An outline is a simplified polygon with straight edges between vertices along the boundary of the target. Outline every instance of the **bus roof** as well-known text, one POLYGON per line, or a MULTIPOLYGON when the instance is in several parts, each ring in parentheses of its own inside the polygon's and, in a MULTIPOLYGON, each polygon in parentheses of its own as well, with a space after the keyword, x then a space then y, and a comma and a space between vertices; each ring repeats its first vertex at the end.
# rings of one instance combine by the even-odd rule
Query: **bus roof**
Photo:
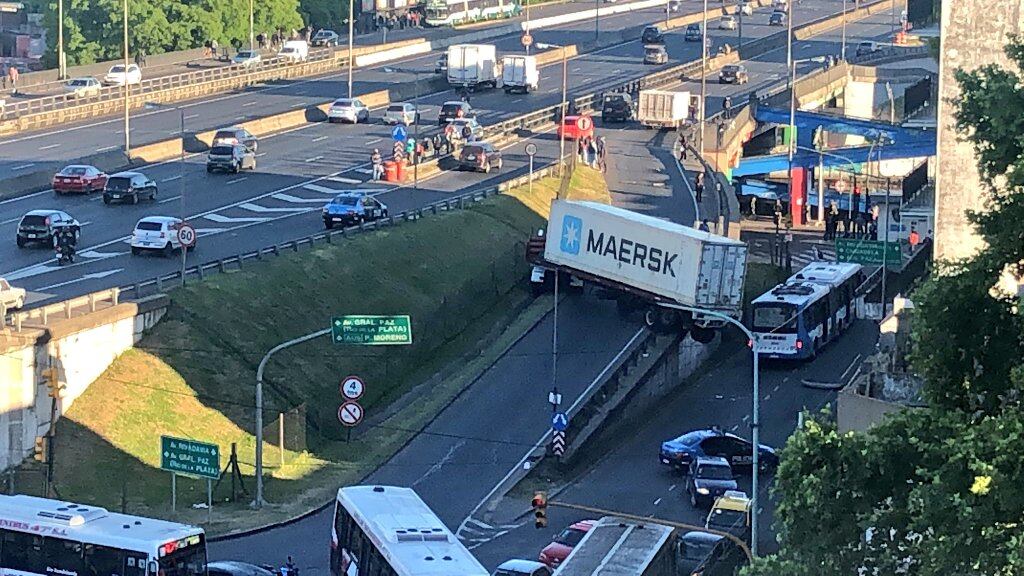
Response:
POLYGON ((834 287, 838 286, 861 271, 863 267, 859 264, 846 262, 829 262, 819 261, 812 262, 790 278, 787 282, 810 282, 834 287))
POLYGON ((339 489, 337 499, 400 575, 488 576, 488 572, 448 529, 416 493, 413 489, 389 486, 349 486, 339 489))
POLYGON ((203 534, 203 530, 195 526, 142 517, 110 512, 102 508, 24 495, 0 495, 0 529, 71 539, 77 541, 154 554, 161 545, 203 534))
POLYGON ((589 531, 556 571, 554 576, 631 576, 642 575, 662 550, 673 533, 674 528, 652 522, 648 523, 640 523, 615 517, 604 517, 589 531))
POLYGON ((788 282, 784 284, 780 284, 753 300, 753 305, 783 303, 798 307, 803 307, 828 295, 829 289, 827 285, 809 282, 788 282))

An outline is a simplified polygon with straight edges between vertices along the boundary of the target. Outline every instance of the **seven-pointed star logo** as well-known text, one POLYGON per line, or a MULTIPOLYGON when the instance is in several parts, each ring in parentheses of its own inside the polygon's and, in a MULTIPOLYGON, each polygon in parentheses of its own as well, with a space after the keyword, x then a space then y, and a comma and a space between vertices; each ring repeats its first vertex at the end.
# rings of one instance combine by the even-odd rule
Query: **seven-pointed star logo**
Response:
POLYGON ((580 243, 583 224, 581 219, 577 217, 569 215, 565 215, 563 219, 562 232, 560 243, 560 247, 561 251, 571 254, 578 254, 580 249, 580 243))

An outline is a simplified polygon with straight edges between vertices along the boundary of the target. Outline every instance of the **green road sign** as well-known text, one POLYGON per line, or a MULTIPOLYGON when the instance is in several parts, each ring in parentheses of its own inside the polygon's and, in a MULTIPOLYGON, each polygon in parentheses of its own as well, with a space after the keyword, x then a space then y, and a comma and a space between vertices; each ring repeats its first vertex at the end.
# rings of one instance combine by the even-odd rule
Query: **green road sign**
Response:
POLYGON ((161 436, 161 469, 178 474, 193 476, 215 480, 220 478, 219 448, 217 445, 165 436, 161 436))
POLYGON ((883 250, 888 251, 885 255, 885 265, 890 266, 899 266, 902 262, 902 254, 899 242, 891 242, 887 243, 880 241, 846 238, 836 238, 836 254, 838 262, 853 262, 865 265, 874 265, 879 266, 883 264, 883 250))
POLYGON ((407 345, 412 343, 411 321, 409 316, 352 315, 332 318, 332 337, 334 342, 340 344, 379 345, 407 345))

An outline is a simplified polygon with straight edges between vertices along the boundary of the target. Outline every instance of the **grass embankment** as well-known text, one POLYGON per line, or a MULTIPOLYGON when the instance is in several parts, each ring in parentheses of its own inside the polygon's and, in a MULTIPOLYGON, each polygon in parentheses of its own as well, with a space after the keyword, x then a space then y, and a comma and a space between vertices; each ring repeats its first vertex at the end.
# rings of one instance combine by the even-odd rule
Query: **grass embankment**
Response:
MULTIPOLYGON (((324 502, 338 486, 355 482, 394 453, 551 307, 550 297, 533 301, 527 288, 528 267, 523 258, 526 236, 543 224, 560 182, 551 177, 469 207, 347 239, 306 252, 285 255, 236 272, 217 275, 171 294, 173 302, 164 320, 134 349, 121 356, 70 409, 58 426, 57 485, 63 497, 136 513, 205 523, 207 513, 189 507, 205 500, 205 482, 178 478, 178 514, 170 512, 170 475, 159 470, 159 436, 168 435, 216 443, 221 447, 223 467, 232 443, 237 444, 242 476, 251 496, 253 488, 255 368, 266 351, 283 341, 328 327, 331 317, 346 314, 409 314, 412 319, 412 346, 355 347, 335 345, 325 336, 275 354, 265 371, 266 496, 274 505, 258 516, 246 510, 247 497, 234 504, 224 503, 232 484, 227 476, 217 489, 211 531, 222 532, 289 517, 324 502), (358 374, 367 382, 362 402, 368 417, 348 443, 335 414, 341 401, 338 383, 347 374, 358 374), (300 416, 286 418, 284 466, 277 445, 277 414, 298 407, 300 416)), ((572 198, 610 201, 601 174, 585 168, 574 175, 572 198)))

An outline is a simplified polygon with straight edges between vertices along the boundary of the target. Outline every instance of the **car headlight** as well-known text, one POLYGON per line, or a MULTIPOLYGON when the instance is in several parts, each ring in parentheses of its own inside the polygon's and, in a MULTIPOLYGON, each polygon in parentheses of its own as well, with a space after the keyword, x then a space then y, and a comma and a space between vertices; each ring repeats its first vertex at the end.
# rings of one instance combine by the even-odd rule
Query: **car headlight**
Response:
POLYGON ((710 492, 708 488, 700 487, 698 488, 697 489, 697 493, 702 495, 706 495, 710 494, 710 492))

